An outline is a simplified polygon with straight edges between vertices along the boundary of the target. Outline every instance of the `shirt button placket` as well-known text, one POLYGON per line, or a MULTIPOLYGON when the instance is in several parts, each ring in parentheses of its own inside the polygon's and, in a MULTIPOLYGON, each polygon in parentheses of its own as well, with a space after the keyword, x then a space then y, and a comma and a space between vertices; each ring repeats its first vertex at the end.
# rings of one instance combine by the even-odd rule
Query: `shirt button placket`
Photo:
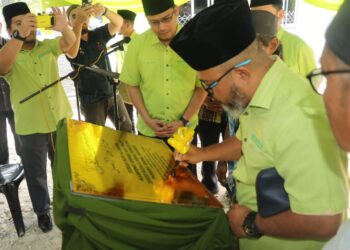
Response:
POLYGON ((169 99, 171 86, 170 85, 170 55, 168 47, 165 51, 164 62, 164 72, 165 82, 164 86, 165 94, 166 98, 164 99, 165 101, 164 105, 165 109, 165 114, 166 118, 169 117, 170 105, 169 105, 171 101, 169 99))

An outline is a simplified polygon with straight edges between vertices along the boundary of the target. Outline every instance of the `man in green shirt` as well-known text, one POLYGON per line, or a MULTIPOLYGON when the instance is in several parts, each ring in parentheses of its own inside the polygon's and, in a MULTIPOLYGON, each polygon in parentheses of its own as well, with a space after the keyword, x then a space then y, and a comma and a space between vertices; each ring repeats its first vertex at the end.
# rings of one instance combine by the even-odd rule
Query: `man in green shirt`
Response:
POLYGON ((151 137, 157 137, 165 140, 173 135, 179 127, 186 126, 193 128, 197 126, 198 120, 197 113, 206 95, 205 91, 201 88, 195 71, 169 47, 169 43, 180 29, 177 19, 179 15, 179 7, 174 5, 173 0, 143 0, 143 5, 146 16, 151 28, 142 34, 136 37, 131 43, 126 54, 122 71, 120 76, 120 80, 127 84, 129 96, 131 100, 138 112, 138 117, 137 128, 140 134, 151 137))
MULTIPOLYGON (((134 22, 136 17, 136 13, 129 10, 118 10, 118 14, 122 17, 124 21, 119 33, 124 37, 122 38, 129 37, 133 40, 137 35, 138 35, 134 29, 134 22)), ((127 91, 127 87, 122 83, 120 83, 119 88, 119 92, 124 102, 125 106, 127 110, 132 123, 132 128, 134 133, 136 132, 135 129, 135 122, 133 118, 134 116, 134 108, 131 102, 127 91)), ((123 46, 123 50, 117 50, 117 72, 120 73, 121 71, 124 60, 125 54, 128 48, 128 44, 124 44, 123 46)))
POLYGON ((75 35, 69 27, 65 16, 58 7, 52 9, 55 20, 54 30, 62 33, 61 37, 56 39, 40 41, 36 40, 36 34, 37 28, 35 15, 30 13, 28 6, 23 1, 4 6, 3 13, 11 39, 0 51, 0 74, 4 75, 10 86, 11 101, 15 116, 16 132, 19 136, 21 144, 21 156, 29 192, 32 202, 34 211, 38 217, 38 225, 44 233, 52 230, 52 223, 50 215, 50 202, 47 184, 46 168, 47 154, 53 165, 54 141, 57 122, 62 119, 72 115, 71 108, 63 88, 60 83, 22 104, 19 101, 59 78, 57 60, 58 56, 69 49, 75 41, 75 35))
POLYGON ((286 64, 295 72, 299 74, 304 77, 313 70, 316 66, 314 55, 312 48, 307 45, 301 38, 293 34, 288 32, 281 27, 281 23, 285 16, 285 12, 282 7, 283 7, 283 0, 251 0, 250 6, 252 10, 263 10, 268 11, 277 16, 279 20, 279 25, 277 37, 281 41, 283 49, 283 59, 286 64))
MULTIPOLYGON (((231 114, 240 118, 240 127, 235 137, 226 139, 223 143, 199 149, 193 146, 187 154, 176 157, 184 163, 195 163, 206 160, 239 160, 233 174, 237 184, 236 189, 237 204, 232 204, 227 215, 232 231, 238 237, 241 250, 267 249, 272 250, 313 250, 320 249, 327 239, 334 235, 340 224, 348 203, 348 191, 346 171, 347 163, 347 156, 338 146, 329 126, 321 98, 315 94, 305 80, 292 71, 277 56, 271 57, 262 50, 256 39, 248 5, 245 0, 231 2, 223 2, 215 4, 197 15, 179 32, 170 45, 184 60, 197 70, 204 88, 226 108, 231 114), (288 196, 290 208, 270 216, 263 217, 257 205, 256 180, 258 173, 273 166, 284 180, 284 188, 288 196)), ((270 204, 263 202, 263 207, 270 204)))

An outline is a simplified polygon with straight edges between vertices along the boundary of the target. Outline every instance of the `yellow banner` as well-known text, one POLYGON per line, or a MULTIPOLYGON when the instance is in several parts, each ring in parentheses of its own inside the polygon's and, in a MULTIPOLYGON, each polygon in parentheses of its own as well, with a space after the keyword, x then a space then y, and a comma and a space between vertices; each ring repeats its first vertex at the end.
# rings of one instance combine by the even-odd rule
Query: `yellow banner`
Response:
POLYGON ((162 140, 141 136, 134 135, 128 132, 116 131, 112 129, 80 121, 68 120, 68 139, 72 184, 72 191, 80 194, 102 196, 108 198, 115 198, 171 204, 184 204, 219 207, 223 207, 217 200, 196 178, 192 176, 187 168, 180 167, 176 168, 176 176, 171 175, 175 166, 172 152, 162 140))
MULTIPOLYGON (((95 1, 93 0, 93 4, 96 3, 100 3, 107 7, 115 9, 127 9, 131 10, 135 12, 143 12, 143 9, 141 0, 121 0, 115 1, 117 0, 97 0, 95 1)), ((83 1, 79 0, 42 0, 41 3, 42 1, 43 8, 48 8, 54 6, 68 6, 73 4, 77 4, 81 5, 83 1)), ((174 1, 176 5, 181 5, 188 2, 190 0, 176 0, 174 1)))

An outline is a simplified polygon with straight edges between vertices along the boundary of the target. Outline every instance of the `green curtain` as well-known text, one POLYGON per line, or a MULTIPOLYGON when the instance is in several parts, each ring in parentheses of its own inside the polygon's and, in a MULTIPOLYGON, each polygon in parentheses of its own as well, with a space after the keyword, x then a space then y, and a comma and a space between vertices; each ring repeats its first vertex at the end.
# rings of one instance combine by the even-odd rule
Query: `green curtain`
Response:
POLYGON ((345 0, 305 0, 305 2, 309 3, 316 6, 330 10, 334 10, 336 11, 344 1, 345 0))
POLYGON ((54 187, 53 208, 55 223, 62 231, 62 250, 70 249, 75 250, 83 249, 88 250, 97 249, 101 250, 114 249, 122 250, 141 249, 173 250, 206 249, 233 249, 233 239, 224 210, 219 208, 197 207, 171 205, 116 199, 110 200, 72 194, 70 190, 70 167, 66 121, 62 121, 58 124, 57 133, 57 140, 53 173, 54 187))
MULTIPOLYGON (((93 3, 100 3, 107 7, 114 9, 127 9, 131 10, 135 12, 143 12, 143 9, 141 0, 105 0, 95 1, 93 0, 93 3)), ((53 6, 68 6, 74 4, 80 4, 83 2, 80 0, 41 0, 44 9, 53 6)), ((190 0, 175 0, 176 5, 181 5, 189 1, 190 0)))

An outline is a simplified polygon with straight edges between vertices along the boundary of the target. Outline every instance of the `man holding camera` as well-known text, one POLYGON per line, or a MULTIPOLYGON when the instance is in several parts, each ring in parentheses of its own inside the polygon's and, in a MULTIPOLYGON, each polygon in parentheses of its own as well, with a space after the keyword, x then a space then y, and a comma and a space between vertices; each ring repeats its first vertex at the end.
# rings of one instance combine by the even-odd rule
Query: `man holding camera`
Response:
MULTIPOLYGON (((119 15, 100 4, 88 5, 81 6, 77 5, 73 5, 68 8, 67 13, 69 22, 72 27, 77 39, 73 47, 68 51, 67 56, 73 67, 77 69, 75 64, 96 66, 105 70, 111 70, 109 59, 106 55, 106 44, 120 29, 123 23, 123 19, 119 15), (111 22, 94 30, 88 30, 89 20, 91 15, 98 17, 104 16, 111 22)), ((116 103, 114 101, 114 93, 115 83, 110 78, 88 70, 81 70, 78 74, 74 81, 78 90, 82 112, 88 122, 103 126, 108 116, 114 124, 117 129, 131 132, 132 128, 131 122, 123 102, 119 94, 116 97, 116 103)))
POLYGON ((4 75, 10 86, 11 100, 14 112, 16 125, 16 132, 19 136, 22 148, 21 155, 28 187, 34 210, 38 217, 38 225, 44 233, 52 230, 52 223, 50 215, 50 202, 47 184, 46 165, 48 155, 53 165, 54 141, 57 122, 61 119, 71 116, 72 112, 67 97, 61 84, 57 84, 39 95, 22 104, 18 103, 24 98, 42 88, 47 84, 59 79, 57 60, 58 56, 67 51, 73 44, 75 40, 75 35, 69 27, 64 13, 58 8, 52 8, 55 23, 52 29, 59 32, 63 35, 55 39, 40 41, 36 40, 37 24, 37 17, 31 13, 26 3, 22 2, 17 2, 3 7, 3 15, 6 22, 8 32, 12 38, 0 49, 0 74, 4 75))

